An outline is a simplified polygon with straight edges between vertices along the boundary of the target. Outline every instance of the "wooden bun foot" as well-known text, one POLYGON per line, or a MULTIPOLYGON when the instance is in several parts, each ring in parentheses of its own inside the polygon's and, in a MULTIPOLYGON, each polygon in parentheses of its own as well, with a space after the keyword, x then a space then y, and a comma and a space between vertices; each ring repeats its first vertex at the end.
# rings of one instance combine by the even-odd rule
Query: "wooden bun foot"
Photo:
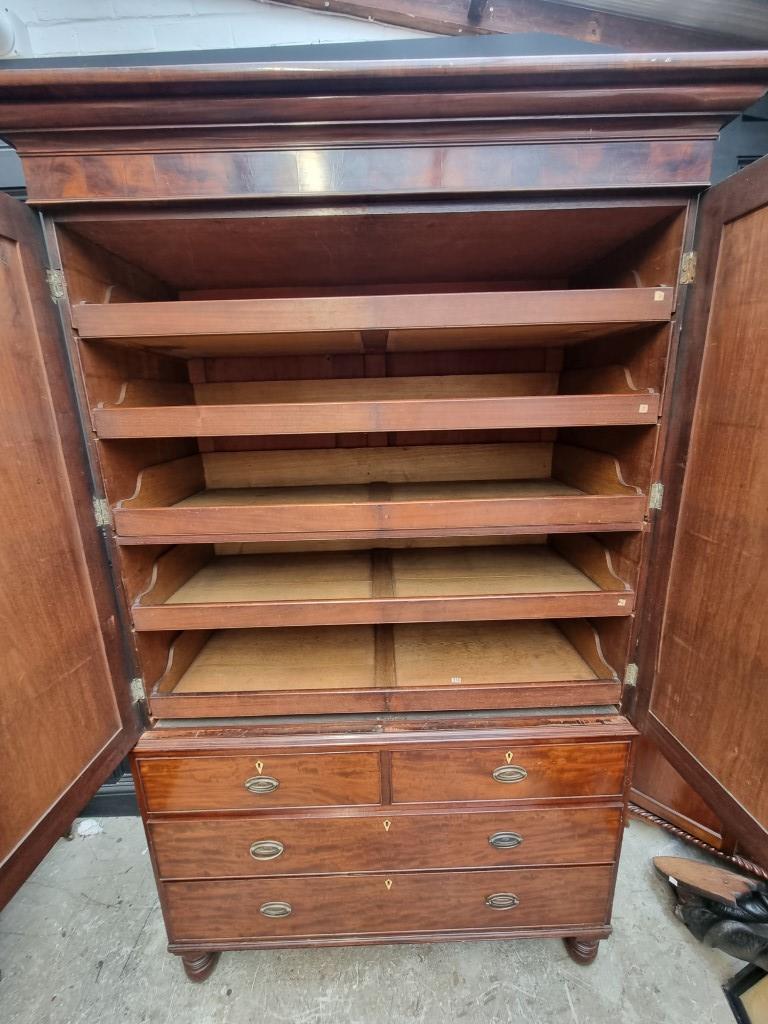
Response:
POLYGON ((582 965, 589 965, 595 960, 598 952, 599 940, 594 940, 578 938, 564 938, 564 943, 567 951, 572 960, 582 965))
POLYGON ((205 981, 212 972, 218 961, 220 954, 216 953, 205 952, 203 953, 194 953, 181 956, 183 967, 188 979, 193 982, 199 983, 205 981))

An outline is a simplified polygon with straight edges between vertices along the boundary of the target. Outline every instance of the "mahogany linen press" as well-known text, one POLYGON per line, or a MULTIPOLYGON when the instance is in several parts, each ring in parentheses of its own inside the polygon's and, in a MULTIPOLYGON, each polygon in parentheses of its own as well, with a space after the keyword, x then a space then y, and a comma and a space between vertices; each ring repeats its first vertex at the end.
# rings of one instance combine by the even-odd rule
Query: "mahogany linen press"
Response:
POLYGON ((2 897, 7 899, 129 750, 172 953, 201 981, 221 950, 472 938, 563 937, 573 958, 587 964, 608 932, 635 735, 646 734, 709 802, 753 857, 767 857, 766 703, 759 696, 766 603, 768 166, 763 160, 708 191, 713 144, 722 125, 761 96, 768 85, 768 53, 748 52, 14 70, 0 72, 0 130, 24 161, 29 207, 5 196, 0 204, 0 350, 4 713, 0 718, 2 897))

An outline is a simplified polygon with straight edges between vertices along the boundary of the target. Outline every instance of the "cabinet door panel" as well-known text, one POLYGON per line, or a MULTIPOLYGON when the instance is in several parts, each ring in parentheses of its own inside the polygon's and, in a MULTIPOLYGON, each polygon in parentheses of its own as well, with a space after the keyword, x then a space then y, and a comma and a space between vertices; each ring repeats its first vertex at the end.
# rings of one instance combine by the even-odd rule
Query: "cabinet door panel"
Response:
POLYGON ((768 761, 766 757, 768 652, 765 641, 768 630, 768 400, 768 157, 713 188, 703 200, 698 242, 699 272, 691 293, 675 389, 678 410, 694 409, 688 420, 680 412, 666 456, 668 487, 651 562, 659 567, 655 594, 649 594, 648 607, 665 600, 663 621, 640 663, 645 672, 656 666, 643 726, 671 763, 715 810, 729 832, 756 857, 768 857, 768 761), (662 567, 671 565, 665 594, 662 567))
POLYGON ((81 433, 69 384, 54 308, 44 281, 42 252, 34 217, 18 200, 0 195, 0 549, 0 650, 2 654, 2 713, 0 717, 0 905, 11 896, 134 742, 139 730, 138 716, 129 696, 118 618, 105 553, 95 521, 81 433))

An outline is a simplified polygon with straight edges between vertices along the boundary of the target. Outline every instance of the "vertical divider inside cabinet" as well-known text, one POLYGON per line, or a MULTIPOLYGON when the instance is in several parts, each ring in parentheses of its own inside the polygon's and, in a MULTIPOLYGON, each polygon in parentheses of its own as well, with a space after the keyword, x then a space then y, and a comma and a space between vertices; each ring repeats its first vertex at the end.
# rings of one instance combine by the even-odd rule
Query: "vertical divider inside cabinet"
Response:
POLYGON ((374 628, 374 677, 376 690, 384 691, 384 707, 386 711, 391 711, 391 700, 389 691, 395 688, 397 682, 396 677, 395 651, 394 646, 394 626, 387 624, 377 624, 374 628))
MULTIPOLYGON (((365 377, 388 377, 388 371, 386 353, 389 332, 385 330, 370 330, 361 332, 361 340, 364 353, 363 359, 364 373, 365 377)), ((367 445, 373 447, 382 447, 393 443, 390 435, 383 433, 368 433, 367 438, 367 445)))
MULTIPOLYGON (((396 684, 396 675, 393 626, 379 623, 374 628, 374 676, 376 689, 384 691, 384 709, 389 712, 391 700, 388 693, 396 684)), ((384 377, 388 375, 386 352, 389 332, 385 330, 361 331, 361 340, 364 352, 364 372, 366 377, 384 377)), ((394 596, 394 586, 390 553, 385 551, 372 551, 372 596, 394 596)), ((384 482, 372 482, 368 488, 369 501, 385 503, 391 496, 391 485, 384 482)), ((381 753, 382 797, 383 802, 389 802, 389 769, 390 759, 388 752, 381 753)), ((395 442, 387 433, 374 433, 367 436, 368 447, 386 447, 395 442)))
POLYGON ((392 801, 391 770, 391 751, 387 750, 380 751, 380 780, 381 801, 382 805, 391 805, 392 801))
POLYGON ((395 591, 391 552, 387 549, 372 549, 371 554, 371 589, 373 598, 390 598, 395 596, 395 591))
MULTIPOLYGON (((199 383, 201 384, 206 382, 206 365, 204 357, 192 358, 188 360, 188 373, 190 382, 193 386, 199 383)), ((201 437, 197 439, 198 450, 202 453, 208 452, 214 452, 216 448, 215 438, 201 437)))

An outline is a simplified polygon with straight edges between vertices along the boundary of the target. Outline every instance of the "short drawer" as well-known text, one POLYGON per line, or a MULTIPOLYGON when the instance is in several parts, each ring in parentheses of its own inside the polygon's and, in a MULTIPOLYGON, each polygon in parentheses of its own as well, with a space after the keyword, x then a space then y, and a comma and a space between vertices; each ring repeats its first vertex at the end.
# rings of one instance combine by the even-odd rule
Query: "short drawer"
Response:
POLYGON ((610 862, 614 859, 621 818, 620 808, 606 807, 558 808, 452 814, 432 813, 404 813, 327 817, 261 816, 254 818, 162 821, 149 826, 159 873, 162 878, 210 878, 474 867, 492 867, 610 862))
POLYGON ((344 805, 367 805, 380 803, 380 762, 378 754, 372 753, 330 753, 287 755, 158 758, 138 759, 138 769, 149 812, 227 810, 344 805))
POLYGON ((394 803, 493 800, 590 796, 617 796, 622 793, 629 747, 627 743, 596 743, 522 744, 512 748, 468 747, 393 752, 391 760, 392 798, 394 803))
POLYGON ((500 931, 537 927, 602 926, 607 922, 613 866, 602 866, 385 874, 163 882, 170 941, 216 942, 281 939, 297 937, 387 935, 481 930, 500 931))

